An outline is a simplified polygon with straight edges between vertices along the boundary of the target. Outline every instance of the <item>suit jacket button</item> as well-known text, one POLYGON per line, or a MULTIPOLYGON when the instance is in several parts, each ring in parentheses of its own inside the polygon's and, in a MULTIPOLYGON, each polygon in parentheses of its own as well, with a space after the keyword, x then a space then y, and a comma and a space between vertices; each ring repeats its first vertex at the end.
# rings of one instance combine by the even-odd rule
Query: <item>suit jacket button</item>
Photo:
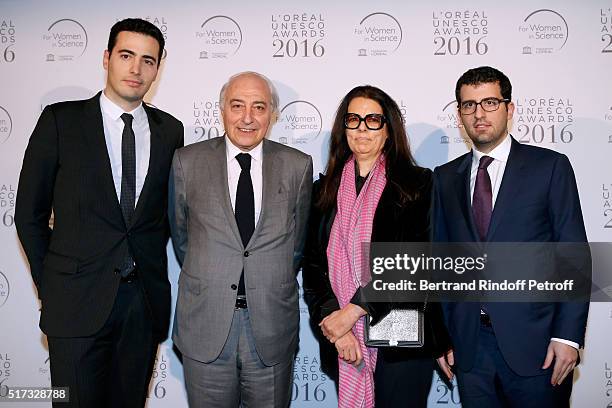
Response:
POLYGON ((232 290, 236 290, 237 289, 237 285, 236 284, 232 284, 231 287, 232 290))
POLYGON ((249 251, 244 251, 244 257, 248 257, 250 255, 249 251))

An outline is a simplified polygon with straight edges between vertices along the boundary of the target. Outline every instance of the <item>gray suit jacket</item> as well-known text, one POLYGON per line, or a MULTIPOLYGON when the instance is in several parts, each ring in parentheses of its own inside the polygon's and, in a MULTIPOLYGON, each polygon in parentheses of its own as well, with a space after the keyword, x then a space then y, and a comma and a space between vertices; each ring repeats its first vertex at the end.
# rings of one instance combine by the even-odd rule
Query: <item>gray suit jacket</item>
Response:
POLYGON ((181 352, 192 359, 204 362, 214 361, 221 352, 229 331, 233 315, 238 283, 243 267, 249 313, 257 350, 265 365, 272 365, 291 357, 297 348, 299 319, 298 295, 296 275, 302 253, 312 189, 312 158, 297 150, 269 140, 263 140, 263 181, 262 210, 252 238, 245 248, 242 243, 230 200, 228 185, 225 137, 220 137, 190 145, 176 151, 173 161, 169 187, 169 215, 173 245, 182 268, 179 279, 179 290, 173 330, 173 340, 181 352))

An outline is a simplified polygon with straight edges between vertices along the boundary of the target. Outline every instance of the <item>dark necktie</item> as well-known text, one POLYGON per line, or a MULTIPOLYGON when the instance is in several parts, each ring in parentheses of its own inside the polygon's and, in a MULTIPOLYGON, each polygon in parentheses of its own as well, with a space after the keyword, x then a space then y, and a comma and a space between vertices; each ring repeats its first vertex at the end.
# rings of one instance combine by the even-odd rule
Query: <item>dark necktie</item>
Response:
MULTIPOLYGON (((134 213, 135 208, 136 186, 136 167, 135 136, 132 127, 133 116, 125 112, 121 117, 125 125, 122 134, 122 147, 121 151, 122 163, 121 191, 120 196, 120 205, 127 229, 130 227, 134 213)), ((128 253, 124 261, 121 271, 122 276, 126 276, 134 270, 134 262, 128 248, 128 253)))
POLYGON ((494 159, 488 156, 482 156, 479 163, 475 184, 472 205, 474 219, 481 241, 485 241, 490 223, 492 212, 492 191, 491 180, 487 170, 488 166, 492 163, 494 159))
MULTIPOLYGON (((247 153, 239 153, 236 157, 241 169, 237 187, 235 205, 235 216, 243 245, 246 247, 254 231, 255 227, 254 192, 250 173, 251 163, 251 156, 247 153)), ((243 269, 240 279, 238 291, 238 296, 245 296, 244 275, 243 269)))

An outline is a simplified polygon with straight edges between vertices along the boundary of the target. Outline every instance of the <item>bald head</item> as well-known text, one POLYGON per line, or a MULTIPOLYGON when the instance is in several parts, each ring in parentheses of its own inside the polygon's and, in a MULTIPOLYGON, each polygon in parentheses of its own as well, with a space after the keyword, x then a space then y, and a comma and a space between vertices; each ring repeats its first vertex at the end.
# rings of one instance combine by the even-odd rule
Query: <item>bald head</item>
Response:
POLYGON ((244 71, 231 76, 221 89, 219 99, 220 107, 222 111, 224 108, 225 101, 228 88, 238 79, 248 77, 256 80, 259 79, 265 83, 269 94, 269 104, 272 109, 273 116, 278 116, 279 104, 279 99, 277 91, 273 84, 265 75, 252 71, 244 71))

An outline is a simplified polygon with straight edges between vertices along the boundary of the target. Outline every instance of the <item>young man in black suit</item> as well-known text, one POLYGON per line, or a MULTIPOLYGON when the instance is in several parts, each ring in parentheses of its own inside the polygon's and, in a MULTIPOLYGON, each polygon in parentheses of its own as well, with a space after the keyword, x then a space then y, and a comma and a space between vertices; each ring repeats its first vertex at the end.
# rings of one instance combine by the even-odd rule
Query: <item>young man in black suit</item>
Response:
POLYGON ((168 235, 167 208, 167 182, 174 149, 183 146, 183 124, 170 115, 143 103, 143 99, 157 75, 164 45, 163 34, 152 23, 138 19, 127 19, 118 22, 112 27, 103 60, 107 78, 105 90, 87 100, 62 102, 47 106, 43 111, 29 141, 20 176, 15 216, 17 231, 27 257, 42 306, 40 326, 48 338, 52 386, 69 386, 71 407, 143 407, 158 344, 167 336, 171 300, 167 269, 166 247, 168 235), (53 229, 48 226, 52 211, 54 215, 53 229))

